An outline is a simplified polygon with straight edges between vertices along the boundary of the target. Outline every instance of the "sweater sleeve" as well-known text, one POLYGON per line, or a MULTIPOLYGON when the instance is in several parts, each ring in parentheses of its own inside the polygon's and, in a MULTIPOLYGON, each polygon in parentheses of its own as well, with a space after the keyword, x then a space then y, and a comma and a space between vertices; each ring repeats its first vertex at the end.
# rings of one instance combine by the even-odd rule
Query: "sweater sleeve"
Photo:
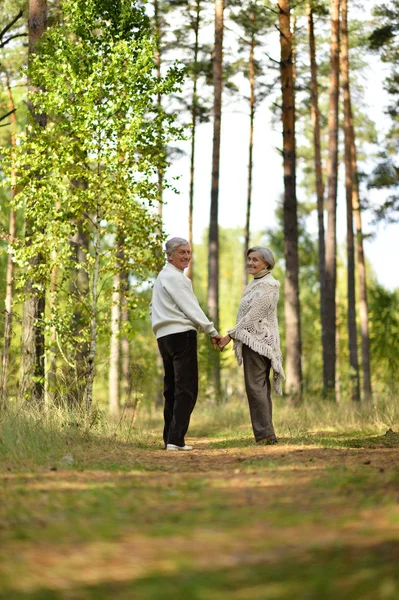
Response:
POLYGON ((180 309, 194 324, 202 329, 205 333, 211 337, 216 337, 218 333, 214 326, 213 322, 209 320, 201 308, 197 299, 193 291, 191 281, 185 277, 183 279, 183 285, 173 286, 172 282, 168 282, 168 284, 164 284, 165 289, 180 309))
POLYGON ((279 295, 279 290, 277 286, 270 286, 268 285, 266 294, 263 302, 259 301, 252 303, 249 309, 241 319, 237 322, 235 326, 226 333, 233 339, 239 339, 239 332, 246 329, 246 325, 256 322, 258 320, 262 320, 265 316, 265 307, 275 309, 277 306, 279 295))

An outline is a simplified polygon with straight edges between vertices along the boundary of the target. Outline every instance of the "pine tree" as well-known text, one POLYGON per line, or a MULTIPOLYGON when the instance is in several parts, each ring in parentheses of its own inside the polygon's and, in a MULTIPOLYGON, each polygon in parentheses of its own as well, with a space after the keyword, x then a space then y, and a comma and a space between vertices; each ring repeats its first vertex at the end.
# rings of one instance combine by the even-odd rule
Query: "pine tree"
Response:
POLYGON ((286 266, 284 298, 285 304, 286 338, 286 391, 294 403, 300 402, 302 397, 301 337, 299 289, 298 232, 297 213, 296 180, 295 107, 293 77, 293 55, 290 19, 291 6, 289 0, 280 0, 278 4, 281 55, 280 62, 282 99, 283 141, 284 181, 284 247, 286 266))
POLYGON ((324 376, 323 378, 325 391, 330 396, 334 396, 336 369, 336 264, 337 256, 336 225, 337 203, 338 168, 338 122, 339 100, 339 69, 340 17, 340 0, 331 0, 331 33, 330 84, 329 93, 330 97, 328 127, 329 132, 327 173, 328 181, 328 192, 327 201, 328 219, 326 241, 326 294, 325 298, 326 310, 326 322, 325 353, 323 363, 324 376))

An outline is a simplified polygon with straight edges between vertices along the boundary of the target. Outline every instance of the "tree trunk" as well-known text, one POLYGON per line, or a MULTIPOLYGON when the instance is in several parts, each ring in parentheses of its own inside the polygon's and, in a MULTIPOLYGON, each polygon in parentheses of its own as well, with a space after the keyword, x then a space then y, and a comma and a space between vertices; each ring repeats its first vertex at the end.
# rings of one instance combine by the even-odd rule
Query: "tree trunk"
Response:
MULTIPOLYGON (((155 63, 158 79, 161 79, 161 64, 162 60, 161 45, 162 30, 161 26, 160 17, 159 4, 158 0, 154 0, 154 24, 156 40, 155 57, 155 63)), ((162 170, 159 166, 157 171, 158 183, 158 213, 160 221, 160 231, 157 233, 162 234, 163 205, 162 203, 163 197, 163 174, 162 170)), ((157 371, 159 382, 157 396, 155 401, 157 406, 162 406, 163 402, 162 386, 163 376, 163 365, 162 358, 158 349, 157 354, 157 371)), ((164 262, 164 254, 161 246, 159 252, 159 270, 162 269, 164 262)), ((158 109, 160 110, 162 106, 162 101, 161 94, 158 92, 157 103, 158 109)))
POLYGON ((339 22, 340 0, 331 0, 331 44, 330 48, 331 56, 329 97, 330 95, 329 106, 328 129, 329 130, 327 175, 328 179, 328 197, 327 201, 328 219, 326 242, 326 328, 325 359, 323 367, 325 393, 334 399, 335 393, 336 355, 335 343, 336 311, 336 301, 335 297, 336 287, 336 250, 337 246, 336 235, 338 166, 338 123, 339 101, 339 22))
POLYGON ((120 277, 119 272, 114 275, 113 284, 111 315, 111 328, 110 351, 109 374, 109 408, 110 414, 115 416, 119 414, 120 400, 120 340, 121 300, 120 277))
MULTIPOLYGON (((55 399, 57 376, 57 367, 56 360, 57 356, 56 352, 57 338, 56 326, 52 325, 51 327, 50 346, 48 350, 49 358, 49 366, 47 371, 45 395, 45 405, 49 406, 51 401, 54 403, 55 399)), ((57 280, 57 266, 54 265, 51 273, 50 294, 50 310, 52 317, 55 311, 57 280)), ((56 264, 56 250, 53 250, 54 256, 54 261, 56 264)), ((57 209, 60 209, 60 203, 57 201, 57 209)))
POLYGON ((320 117, 319 104, 318 81, 318 68, 316 58, 316 50, 314 29, 313 14, 311 2, 307 6, 309 45, 311 69, 311 113, 313 129, 314 156, 316 183, 317 208, 318 222, 318 256, 319 272, 320 294, 320 315, 322 330, 322 342, 323 364, 326 363, 325 347, 326 343, 326 317, 325 294, 325 240, 324 217, 324 188, 321 151, 320 117))
POLYGON ((100 259, 100 218, 97 210, 96 218, 94 223, 95 227, 95 234, 93 243, 94 247, 94 268, 91 294, 92 298, 92 304, 91 311, 92 313, 90 329, 90 342, 87 369, 87 380, 85 394, 85 404, 86 412, 90 413, 92 405, 93 395, 93 388, 95 372, 95 363, 97 344, 97 320, 98 290, 98 286, 100 259))
MULTIPOLYGON (((195 36, 193 58, 193 88, 191 110, 191 118, 192 132, 191 145, 190 168, 189 212, 189 233, 188 240, 191 247, 193 247, 193 221, 194 199, 194 186, 195 164, 195 149, 196 131, 198 107, 198 97, 197 93, 198 79, 198 63, 199 41, 199 35, 201 8, 201 0, 196 0, 196 5, 194 27, 194 32, 195 36)), ((193 257, 192 255, 187 271, 187 275, 193 283, 194 269, 193 257)))
MULTIPOLYGON (((71 245, 76 263, 76 268, 74 273, 71 277, 70 288, 70 293, 74 298, 74 309, 72 318, 71 328, 73 331, 73 335, 77 338, 81 337, 83 330, 88 327, 87 321, 85 317, 86 310, 85 308, 89 303, 90 285, 89 276, 87 270, 87 256, 89 249, 89 242, 87 234, 83 229, 82 223, 78 223, 76 233, 71 240, 71 245)), ((75 346, 75 350, 73 360, 73 366, 68 370, 67 379, 67 389, 66 393, 67 405, 71 407, 82 405, 87 384, 89 351, 90 347, 88 341, 79 341, 75 346)), ((86 185, 84 182, 76 181, 73 186, 85 189, 86 185)))
POLYGON ((362 344, 363 387, 364 402, 371 402, 372 396, 369 336, 368 309, 366 271, 365 258, 363 244, 363 237, 361 211, 359 193, 359 189, 356 146, 351 103, 351 98, 349 93, 350 129, 351 139, 352 175, 353 173, 353 198, 352 203, 355 217, 356 235, 357 260, 359 283, 360 309, 361 340, 362 344))
MULTIPOLYGON (((249 65, 249 76, 250 94, 249 98, 250 112, 249 146, 248 177, 247 198, 246 221, 244 235, 244 259, 243 282, 243 287, 245 288, 248 282, 247 259, 247 252, 249 248, 250 230, 251 205, 252 197, 253 163, 253 147, 254 129, 255 107, 255 33, 252 31, 250 44, 249 65)), ((250 17, 254 17, 253 13, 250 17)))
MULTIPOLYGON (((209 236, 208 281, 208 306, 209 314, 217 329, 219 325, 219 245, 218 212, 219 182, 222 103, 223 65, 223 34, 224 0, 215 0, 215 39, 213 61, 214 108, 213 139, 211 193, 209 236)), ((220 376, 220 354, 216 352, 214 356, 213 379, 216 397, 220 398, 221 387, 220 376)))
POLYGON ((123 398, 125 403, 129 400, 129 396, 132 391, 130 367, 130 347, 129 340, 127 336, 127 329, 129 321, 129 309, 128 305, 129 285, 129 275, 128 270, 124 268, 121 275, 121 322, 122 326, 121 349, 121 359, 122 381, 122 390, 123 398))
MULTIPOLYGON (((5 304, 4 347, 3 352, 2 371, 0 389, 1 396, 0 403, 0 410, 6 408, 7 402, 8 367, 12 333, 13 301, 13 290, 14 270, 13 255, 9 250, 7 261, 6 291, 5 304)), ((11 173, 11 199, 15 198, 16 190, 16 184, 17 174, 15 164, 16 131, 17 123, 14 103, 8 74, 6 72, 6 90, 8 97, 8 108, 12 111, 10 115, 11 123, 12 172, 11 173)), ((14 243, 16 231, 16 213, 11 205, 9 221, 9 245, 14 243)))
POLYGON ((360 401, 359 373, 357 343, 356 310, 355 277, 355 258, 353 224, 353 208, 352 204, 353 190, 352 155, 352 142, 350 116, 349 59, 347 0, 341 0, 342 4, 341 31, 341 75, 344 100, 344 127, 345 149, 345 175, 347 222, 347 315, 350 370, 350 392, 352 401, 360 401))
MULTIPOLYGON (((29 281, 26 287, 27 298, 24 302, 22 321, 22 350, 21 363, 20 394, 22 398, 32 399, 41 402, 43 401, 44 393, 45 372, 44 365, 45 346, 44 329, 45 295, 34 291, 29 281)), ((29 41, 29 48, 28 61, 36 51, 37 44, 45 31, 47 24, 47 0, 29 0, 29 15, 28 19, 29 41)), ((29 83, 28 96, 28 109, 30 118, 44 128, 46 124, 46 115, 36 113, 31 99, 34 89, 29 83)), ((27 219, 25 230, 26 245, 30 244, 33 233, 34 224, 27 219)), ((42 256, 37 256, 34 260, 34 265, 42 262, 42 256)))
MULTIPOLYGON (((160 18, 159 4, 158 0, 154 0, 154 12, 155 46, 155 63, 158 79, 161 79, 162 49, 162 30, 160 18)), ((162 221, 163 207, 162 203, 163 197, 163 171, 162 167, 158 167, 157 173, 158 181, 158 213, 161 221, 162 221)), ((162 96, 160 92, 158 92, 157 99, 157 107, 160 112, 162 109, 162 96)))
POLYGON ((281 53, 280 71, 281 75, 282 102, 284 180, 284 245, 286 266, 285 289, 286 349, 286 374, 287 378, 286 391, 294 403, 300 402, 302 391, 301 342, 299 287, 298 238, 296 185, 295 113, 295 107, 293 81, 293 52, 290 27, 290 0, 280 0, 278 4, 281 53))

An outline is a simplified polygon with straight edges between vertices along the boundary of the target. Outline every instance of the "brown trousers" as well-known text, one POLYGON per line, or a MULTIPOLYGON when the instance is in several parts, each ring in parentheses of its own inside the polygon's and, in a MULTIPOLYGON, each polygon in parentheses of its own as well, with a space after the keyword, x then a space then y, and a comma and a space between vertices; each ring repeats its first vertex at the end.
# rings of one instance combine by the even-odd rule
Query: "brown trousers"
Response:
POLYGON ((244 344, 242 349, 246 392, 248 400, 253 431, 257 442, 269 436, 275 435, 272 419, 272 405, 270 376, 271 364, 271 360, 259 354, 244 344))

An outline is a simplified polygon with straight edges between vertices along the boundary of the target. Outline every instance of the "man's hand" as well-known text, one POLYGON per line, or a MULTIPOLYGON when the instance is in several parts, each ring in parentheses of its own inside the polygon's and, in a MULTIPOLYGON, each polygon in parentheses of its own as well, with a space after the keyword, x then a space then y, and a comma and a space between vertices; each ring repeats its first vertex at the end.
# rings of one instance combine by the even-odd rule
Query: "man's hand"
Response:
POLYGON ((228 333, 227 335, 223 337, 219 340, 218 344, 220 351, 223 351, 225 347, 226 346, 230 343, 231 339, 232 339, 228 333))
POLYGON ((222 338, 223 337, 219 334, 216 336, 211 338, 211 342, 214 350, 217 350, 218 346, 219 348, 219 343, 222 338))

